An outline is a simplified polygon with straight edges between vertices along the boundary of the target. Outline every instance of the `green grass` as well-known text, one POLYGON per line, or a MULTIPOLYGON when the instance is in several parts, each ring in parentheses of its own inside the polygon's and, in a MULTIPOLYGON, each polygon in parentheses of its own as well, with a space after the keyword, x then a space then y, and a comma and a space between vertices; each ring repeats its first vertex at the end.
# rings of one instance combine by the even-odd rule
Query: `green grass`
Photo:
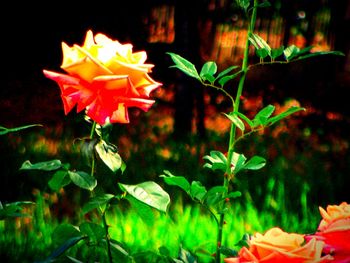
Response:
MULTIPOLYGON (((134 255, 149 251, 159 255, 159 247, 166 247, 170 257, 177 258, 181 247, 190 252, 197 255, 199 262, 212 262, 211 254, 215 251, 216 229, 216 223, 206 210, 203 210, 198 204, 183 204, 180 198, 171 204, 168 213, 164 214, 154 211, 152 222, 143 220, 127 203, 123 203, 118 206, 112 206, 107 215, 107 221, 110 226, 110 234, 112 238, 125 244, 129 253, 134 255)), ((9 218, 0 222, 0 249, 1 259, 7 262, 31 262, 44 260, 57 247, 52 241, 51 236, 55 228, 59 223, 76 221, 77 226, 85 220, 77 211, 78 216, 74 218, 65 217, 59 221, 57 216, 50 206, 50 197, 37 194, 36 205, 29 212, 33 218, 9 218)), ((319 218, 317 210, 311 209, 309 214, 305 217, 286 211, 267 211, 259 212, 251 202, 233 202, 229 205, 224 228, 223 246, 235 248, 235 244, 240 240, 245 233, 263 232, 272 227, 277 226, 288 232, 307 233, 316 229, 319 218)), ((78 251, 79 245, 69 249, 66 254, 81 259, 86 255, 88 251, 78 251)), ((95 221, 99 219, 91 214, 89 220, 95 221)), ((59 256, 62 261, 67 261, 67 257, 59 256)))

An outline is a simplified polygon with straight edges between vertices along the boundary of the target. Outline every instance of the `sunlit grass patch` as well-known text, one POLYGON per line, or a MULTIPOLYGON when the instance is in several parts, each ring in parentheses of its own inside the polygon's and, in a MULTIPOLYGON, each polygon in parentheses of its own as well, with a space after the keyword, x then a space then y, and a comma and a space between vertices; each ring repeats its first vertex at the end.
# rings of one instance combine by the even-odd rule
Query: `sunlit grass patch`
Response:
MULTIPOLYGON (((120 241, 128 248, 128 252, 132 255, 137 255, 138 253, 151 252, 158 254, 160 248, 165 247, 170 253, 170 257, 177 258, 180 247, 197 255, 201 262, 211 262, 212 255, 215 251, 215 243, 217 232, 217 226, 215 221, 207 211, 196 204, 185 204, 178 198, 171 205, 167 214, 154 211, 152 222, 143 220, 135 210, 129 207, 127 203, 112 207, 107 214, 107 222, 110 227, 110 238, 120 241)), ((37 193, 36 205, 26 212, 32 217, 14 218, 9 218, 0 222, 0 255, 8 260, 7 262, 32 262, 45 259, 56 248, 52 242, 51 236, 55 229, 61 222, 69 222, 68 217, 58 220, 50 204, 50 195, 37 193)), ((310 213, 306 219, 297 214, 286 211, 267 211, 259 212, 255 206, 249 202, 243 203, 234 201, 229 205, 224 230, 223 246, 234 248, 243 235, 247 233, 263 232, 272 227, 278 226, 287 231, 300 233, 309 232, 316 227, 319 219, 316 212, 312 213, 314 209, 310 209, 310 213)), ((87 254, 86 248, 75 246, 68 250, 67 255, 79 258, 87 254)), ((76 211, 76 224, 78 224, 79 212, 76 211)), ((89 215, 89 220, 94 221, 94 215, 89 215)), ((59 258, 64 259, 65 255, 59 258)))

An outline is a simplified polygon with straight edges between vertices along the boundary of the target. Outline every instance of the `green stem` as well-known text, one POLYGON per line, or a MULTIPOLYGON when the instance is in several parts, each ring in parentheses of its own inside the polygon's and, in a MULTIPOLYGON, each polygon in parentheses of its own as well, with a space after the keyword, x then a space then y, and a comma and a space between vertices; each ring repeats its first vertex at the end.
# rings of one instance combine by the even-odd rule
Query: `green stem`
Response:
MULTIPOLYGON (((105 236, 107 245, 108 261, 109 263, 113 263, 112 255, 111 251, 110 238, 108 229, 108 225, 106 220, 105 213, 107 209, 107 206, 104 212, 100 206, 99 209, 98 209, 101 215, 102 219, 103 226, 105 231, 105 236)), ((91 175, 93 178, 95 171, 95 159, 93 155, 92 159, 91 170, 91 175)), ((90 133, 90 139, 92 140, 94 136, 96 126, 96 122, 93 122, 93 124, 90 133)), ((94 197, 95 194, 93 190, 92 189, 91 193, 94 197)))
POLYGON ((217 90, 222 92, 231 100, 232 104, 234 104, 234 100, 232 96, 225 90, 222 88, 216 86, 212 84, 202 83, 204 86, 213 88, 217 89, 217 90))
POLYGON ((93 139, 96 126, 97 125, 95 121, 94 120, 90 133, 90 139, 93 139))
POLYGON ((105 212, 107 209, 106 207, 106 209, 102 214, 103 225, 105 230, 105 235, 107 244, 107 248, 109 263, 113 263, 112 255, 111 251, 110 238, 109 234, 108 225, 106 219, 105 212))
MULTIPOLYGON (((240 101, 248 69, 249 47, 249 41, 248 36, 253 32, 256 19, 257 9, 258 0, 254 0, 253 10, 250 22, 248 26, 247 36, 242 64, 242 73, 240 78, 236 95, 233 105, 233 112, 239 112, 240 101)), ((224 176, 224 180, 223 185, 226 189, 224 195, 227 195, 229 188, 229 181, 233 179, 234 175, 231 170, 231 162, 234 151, 234 146, 236 142, 236 127, 232 122, 230 132, 229 144, 227 156, 227 161, 226 172, 224 176)), ((222 241, 223 232, 223 228, 225 220, 224 213, 220 213, 220 219, 218 227, 217 241, 216 258, 216 263, 220 263, 221 260, 220 249, 222 241)), ((225 203, 223 203, 221 211, 224 209, 225 203)))

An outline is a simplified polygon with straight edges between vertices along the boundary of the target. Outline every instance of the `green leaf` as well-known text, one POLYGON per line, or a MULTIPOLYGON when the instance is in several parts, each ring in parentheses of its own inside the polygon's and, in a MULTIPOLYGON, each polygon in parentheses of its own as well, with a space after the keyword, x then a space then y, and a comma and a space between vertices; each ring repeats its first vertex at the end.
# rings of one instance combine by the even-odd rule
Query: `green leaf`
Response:
POLYGON ((256 49, 256 53, 259 58, 263 59, 267 57, 268 55, 268 51, 265 49, 256 49))
POLYGON ((331 55, 344 56, 346 55, 342 52, 338 51, 323 51, 319 52, 316 52, 301 56, 296 59, 296 60, 300 60, 309 58, 318 56, 327 55, 331 55))
POLYGON ((155 217, 153 212, 150 206, 142 202, 130 195, 127 195, 126 198, 128 200, 135 211, 140 217, 144 223, 148 226, 153 226, 155 222, 155 217))
POLYGON ((236 0, 236 3, 242 8, 243 8, 246 12, 250 4, 250 0, 236 0))
POLYGON ((274 111, 275 109, 276 108, 272 105, 268 105, 259 111, 256 115, 253 120, 253 127, 257 127, 261 125, 264 126, 268 123, 267 122, 268 119, 274 111))
POLYGON ((62 188, 70 183, 71 181, 68 175, 68 171, 64 170, 59 170, 57 171, 56 171, 52 178, 49 180, 48 184, 49 186, 52 190, 57 192, 58 191, 62 188))
POLYGON ((189 61, 179 55, 176 54, 171 52, 166 52, 167 54, 171 56, 171 58, 175 64, 175 65, 169 67, 173 68, 177 68, 189 76, 197 79, 201 82, 201 78, 198 73, 194 65, 189 61))
POLYGON ((168 257, 171 255, 171 254, 168 248, 164 246, 162 246, 158 248, 158 250, 161 256, 162 255, 168 257))
POLYGON ((284 48, 284 46, 281 46, 281 47, 273 49, 271 49, 271 58, 274 59, 275 59, 283 54, 284 48))
POLYGON ((186 178, 182 176, 174 176, 170 171, 164 170, 164 174, 159 176, 162 177, 163 177, 166 184, 167 183, 169 185, 177 186, 184 190, 185 192, 189 193, 190 188, 190 184, 186 178))
POLYGON ((292 106, 285 111, 275 116, 268 119, 268 124, 271 125, 282 119, 287 117, 292 114, 303 110, 305 111, 305 108, 294 106, 292 106))
POLYGON ((170 202, 170 198, 168 194, 156 183, 152 181, 148 181, 135 185, 129 185, 118 183, 121 189, 137 199, 142 202, 162 212, 166 212, 168 206, 170 202))
POLYGON ((233 174, 237 175, 239 171, 241 171, 244 167, 245 162, 247 158, 242 154, 237 154, 239 153, 234 152, 232 156, 231 165, 232 163, 233 174))
POLYGON ((34 203, 29 201, 17 201, 19 202, 14 202, 5 204, 4 206, 3 206, 0 201, 0 220, 3 220, 9 217, 29 217, 30 215, 22 213, 21 212, 24 206, 28 205, 32 205, 36 203, 34 203))
POLYGON ((257 50, 257 54, 260 53, 261 56, 260 56, 259 57, 263 58, 266 57, 267 55, 271 56, 271 48, 264 39, 260 37, 260 36, 256 34, 250 33, 249 37, 248 37, 250 42, 251 42, 256 49, 257 50), (261 57, 263 54, 265 56, 263 57, 261 57))
POLYGON ((93 159, 94 157, 95 159, 95 147, 97 143, 97 139, 82 139, 82 142, 80 148, 80 152, 84 160, 87 164, 88 165, 90 165, 93 159))
POLYGON ((128 249, 125 245, 118 241, 113 239, 110 239, 110 243, 112 250, 113 254, 113 258, 116 257, 118 258, 120 262, 122 262, 129 263, 127 262, 133 263, 132 257, 130 256, 128 251, 126 250, 128 249))
POLYGON ((327 54, 340 55, 345 55, 341 52, 337 51, 332 51, 318 52, 310 53, 313 47, 311 46, 304 48, 301 50, 297 47, 295 45, 291 45, 285 49, 283 53, 284 53, 286 60, 289 61, 293 60, 294 61, 307 58, 316 56, 321 55, 327 54))
POLYGON ((310 52, 312 50, 313 46, 310 46, 306 47, 298 51, 297 56, 302 56, 300 55, 306 54, 310 52))
POLYGON ((222 186, 215 186, 211 188, 210 188, 206 194, 204 198, 204 199, 208 206, 214 205, 223 200, 223 196, 226 191, 227 191, 226 187, 222 186))
POLYGON ((96 196, 92 198, 91 199, 90 201, 83 206, 82 211, 84 215, 94 209, 101 208, 102 212, 104 212, 109 201, 114 198, 114 195, 110 194, 101 194, 103 195, 96 196))
POLYGON ((67 255, 66 257, 74 263, 84 263, 84 262, 72 257, 67 255))
POLYGON ((54 245, 56 246, 60 246, 65 243, 68 239, 76 237, 81 237, 82 235, 79 230, 79 228, 70 224, 64 223, 59 225, 55 228, 55 229, 52 234, 52 240, 54 245))
POLYGON ((94 177, 89 174, 85 172, 79 171, 76 172, 68 171, 69 176, 73 183, 81 188, 86 189, 92 191, 97 185, 97 181, 94 177))
POLYGON ((122 160, 120 156, 117 152, 117 147, 112 144, 108 143, 107 143, 101 139, 100 142, 95 145, 95 147, 96 151, 103 162, 109 167, 111 171, 115 172, 122 167, 122 160))
POLYGON ((120 169, 122 174, 123 174, 127 166, 126 166, 125 162, 122 161, 122 163, 120 169))
POLYGON ((233 191, 235 192, 230 192, 226 197, 226 198, 230 198, 231 199, 232 198, 233 199, 241 196, 242 195, 240 191, 233 191))
POLYGON ((190 253, 190 252, 186 250, 181 247, 180 246, 179 256, 178 254, 178 259, 182 261, 180 262, 187 263, 197 263, 197 260, 195 256, 190 253))
POLYGON ((201 77, 203 81, 207 80, 212 83, 215 80, 214 75, 217 71, 217 67, 216 63, 212 61, 208 61, 203 65, 200 73, 200 77, 201 77))
POLYGON ((44 162, 40 162, 33 164, 28 160, 24 162, 20 168, 20 170, 38 170, 47 171, 51 171, 59 169, 63 166, 60 160, 53 160, 44 162))
POLYGON ((244 132, 245 128, 245 126, 241 119, 239 119, 237 115, 234 113, 228 114, 224 113, 225 116, 237 127, 243 132, 244 132))
POLYGON ((201 202, 202 202, 204 197, 205 196, 207 192, 205 187, 200 183, 202 182, 197 181, 193 181, 190 188, 190 195, 195 201, 196 199, 201 202))
POLYGON ((54 261, 55 259, 61 255, 70 248, 77 244, 80 241, 86 238, 85 236, 75 236, 77 237, 72 237, 68 239, 58 248, 52 252, 50 256, 40 263, 50 263, 54 261))
POLYGON ((266 160, 262 157, 258 156, 254 156, 244 164, 244 169, 255 170, 261 169, 261 168, 265 166, 266 162, 266 160))
POLYGON ((220 249, 220 253, 224 255, 226 256, 224 257, 237 257, 238 255, 238 254, 237 250, 224 246, 221 246, 220 249))
POLYGON ((246 161, 247 159, 243 154, 239 154, 235 152, 234 151, 231 163, 232 164, 233 174, 237 175, 240 171, 245 170, 256 170, 261 168, 266 165, 266 160, 263 158, 259 156, 253 156, 250 160, 246 161))
POLYGON ((235 78, 240 75, 242 71, 239 71, 231 75, 225 76, 219 79, 218 81, 222 88, 228 81, 229 81, 235 78))
POLYGON ((211 75, 207 74, 206 74, 202 76, 201 75, 203 82, 207 80, 208 81, 212 84, 215 82, 215 77, 211 75))
POLYGON ((287 61, 289 61, 298 54, 300 50, 297 46, 293 45, 289 46, 283 51, 283 53, 287 61))
POLYGON ((234 245, 237 246, 242 247, 244 246, 248 248, 250 245, 249 246, 251 238, 249 234, 245 233, 242 237, 241 240, 240 240, 234 245))
POLYGON ((26 129, 33 127, 39 126, 41 127, 44 125, 38 124, 34 124, 30 125, 23 126, 12 128, 8 128, 1 126, 0 127, 0 135, 6 135, 4 134, 15 132, 26 129))
POLYGON ((125 262, 129 262, 130 261, 126 261, 130 256, 127 250, 122 243, 117 241, 118 240, 110 239, 110 243, 111 247, 114 251, 113 252, 115 253, 124 260, 125 260, 125 262))
POLYGON ((232 113, 237 115, 246 122, 247 122, 248 125, 252 128, 254 125, 252 121, 246 116, 242 113, 240 112, 236 112, 236 111, 232 113))
POLYGON ((89 240, 92 244, 97 244, 100 240, 104 238, 105 232, 104 228, 102 226, 95 223, 89 222, 84 222, 79 226, 80 232, 88 236, 89 240))
POLYGON ((231 66, 229 67, 221 72, 220 72, 216 78, 216 79, 220 79, 222 77, 226 75, 233 70, 237 68, 239 68, 239 66, 231 66))
POLYGON ((107 123, 103 125, 96 124, 96 128, 95 129, 96 133, 102 140, 109 141, 109 137, 112 131, 113 125, 112 123, 107 123))
POLYGON ((226 172, 227 163, 227 159, 225 155, 219 151, 211 151, 210 154, 203 157, 204 160, 208 160, 208 163, 204 164, 204 167, 208 168, 214 171, 215 170, 220 170, 224 172, 226 172))

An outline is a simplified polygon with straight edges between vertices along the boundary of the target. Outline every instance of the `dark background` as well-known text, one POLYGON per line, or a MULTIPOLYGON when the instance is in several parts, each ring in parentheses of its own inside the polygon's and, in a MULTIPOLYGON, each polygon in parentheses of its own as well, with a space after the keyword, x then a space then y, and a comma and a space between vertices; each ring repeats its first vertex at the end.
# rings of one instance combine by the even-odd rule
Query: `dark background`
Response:
MULTIPOLYGON (((42 120, 39 112, 45 113, 47 109, 45 103, 36 103, 35 107, 44 107, 39 109, 27 111, 18 105, 13 113, 14 107, 5 107, 12 102, 12 95, 17 96, 21 94, 28 100, 35 96, 37 92, 45 92, 48 88, 53 96, 59 96, 57 89, 50 89, 51 82, 43 77, 42 69, 58 70, 61 63, 61 42, 63 41, 70 45, 83 42, 86 32, 89 28, 95 32, 102 32, 109 36, 122 42, 132 42, 135 50, 147 50, 149 62, 157 64, 153 74, 166 82, 175 77, 168 68, 171 62, 165 52, 169 51, 178 52, 192 61, 199 67, 203 61, 199 55, 199 46, 207 43, 199 43, 199 29, 195 24, 204 18, 212 19, 216 23, 230 20, 233 12, 231 1, 226 1, 225 7, 217 4, 217 9, 208 11, 207 6, 214 1, 201 0, 191 1, 150 1, 128 1, 102 2, 93 6, 76 2, 46 2, 42 4, 35 2, 18 3, 10 2, 2 10, 1 22, 3 66, 2 74, 4 82, 1 88, 1 107, 12 114, 2 114, 0 121, 4 124, 16 124, 42 120), (147 42, 147 25, 143 22, 150 14, 151 7, 162 4, 175 5, 176 33, 175 41, 170 44, 147 42)), ((282 67, 282 72, 276 72, 274 68, 266 68, 272 76, 258 70, 250 75, 254 78, 258 78, 267 84, 275 75, 283 74, 282 84, 287 96, 297 97, 316 103, 321 107, 348 113, 348 108, 345 100, 349 81, 349 74, 345 64, 349 59, 328 57, 319 59, 315 64, 313 60, 298 65, 292 68, 282 67), (330 81, 335 87, 328 87, 330 81), (309 85, 316 81, 316 85, 309 85), (304 89, 303 85, 309 88, 304 89)), ((278 11, 287 19, 287 24, 297 23, 295 15, 298 10, 305 10, 309 17, 322 6, 332 9, 332 18, 330 28, 335 36, 334 49, 344 52, 349 57, 349 5, 347 0, 341 1, 270 1, 273 3, 280 2, 281 7, 278 11)), ((269 16, 277 11, 273 8, 262 10, 257 14, 269 16)), ((180 132, 188 132, 189 127, 182 127, 179 123, 180 132)), ((306 37, 311 33, 306 32, 306 37)))
MULTIPOLYGON (((1 12, 2 56, 2 82, 0 93, 0 125, 10 127, 36 123, 52 126, 66 121, 62 108, 59 91, 55 83, 45 78, 42 73, 43 69, 60 71, 61 58, 61 42, 82 44, 87 30, 91 29, 94 33, 101 32, 122 43, 131 42, 134 46, 134 51, 147 50, 149 62, 156 64, 152 76, 164 84, 164 89, 174 85, 175 99, 170 106, 174 108, 175 123, 173 137, 181 140, 193 132, 192 109, 196 107, 198 113, 195 131, 208 141, 203 121, 205 117, 205 108, 202 89, 192 89, 196 84, 169 69, 171 62, 166 52, 170 51, 178 53, 189 59, 199 67, 204 62, 199 53, 199 46, 204 44, 199 39, 200 29, 197 25, 198 21, 208 17, 215 22, 231 21, 231 4, 228 0, 226 6, 208 12, 207 6, 211 3, 220 1, 131 1, 100 1, 94 4, 70 2, 66 3, 57 1, 41 3, 33 2, 20 3, 16 2, 8 2, 1 12), (144 20, 149 16, 151 8, 162 4, 175 5, 175 41, 171 43, 147 43, 148 30, 144 20)), ((349 18, 349 1, 270 1, 274 3, 278 2, 283 5, 279 10, 290 23, 296 23, 295 13, 299 10, 305 10, 309 15, 323 5, 332 10, 332 18, 330 27, 335 37, 334 49, 344 52, 345 57, 325 56, 294 64, 278 66, 257 67, 249 72, 246 84, 246 96, 260 94, 263 98, 265 104, 278 102, 282 103, 285 98, 296 98, 304 105, 311 105, 317 113, 305 118, 306 125, 319 130, 325 141, 334 136, 349 142, 350 111, 348 93, 350 87, 349 66, 349 18), (340 120, 330 122, 327 113, 339 114, 340 120)), ((16 151, 10 152, 8 147, 11 142, 6 141, 9 137, 3 137, 1 148, 3 174, 2 199, 14 199, 18 197, 13 191, 18 175, 10 179, 12 171, 19 165, 10 162, 16 157, 16 151)), ((339 188, 332 197, 334 201, 349 199, 347 187, 349 183, 349 144, 341 154, 332 154, 326 162, 331 162, 339 168, 335 179, 339 188)), ((314 163, 315 167, 323 166, 323 163, 314 163)), ((270 13, 267 9, 258 14, 270 13)), ((321 195, 324 188, 317 189, 321 195)), ((329 182, 330 178, 320 181, 329 182)), ((300 150, 305 150, 304 146, 300 146, 300 150)))

